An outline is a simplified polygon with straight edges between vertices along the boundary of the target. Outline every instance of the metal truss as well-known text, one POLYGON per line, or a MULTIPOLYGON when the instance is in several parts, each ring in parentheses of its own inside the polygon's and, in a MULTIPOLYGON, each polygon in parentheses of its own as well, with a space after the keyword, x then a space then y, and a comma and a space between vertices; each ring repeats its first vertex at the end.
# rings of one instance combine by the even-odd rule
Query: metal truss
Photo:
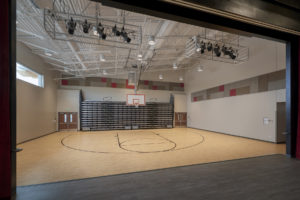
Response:
POLYGON ((53 40, 57 40, 74 42, 90 44, 95 45, 100 45, 110 47, 138 49, 142 42, 142 27, 135 25, 123 23, 117 21, 106 19, 99 17, 94 17, 65 12, 61 11, 57 11, 53 9, 44 9, 44 26, 45 30, 53 40), (123 26, 128 35, 131 39, 130 43, 125 42, 121 36, 116 36, 112 31, 115 24, 120 31, 123 26), (76 29, 73 35, 68 34, 66 27, 66 22, 72 18, 77 24, 76 29), (105 40, 99 38, 98 34, 96 30, 98 23, 101 23, 107 36, 105 40), (82 29, 82 25, 86 19, 91 26, 90 27, 89 33, 84 33, 82 29))

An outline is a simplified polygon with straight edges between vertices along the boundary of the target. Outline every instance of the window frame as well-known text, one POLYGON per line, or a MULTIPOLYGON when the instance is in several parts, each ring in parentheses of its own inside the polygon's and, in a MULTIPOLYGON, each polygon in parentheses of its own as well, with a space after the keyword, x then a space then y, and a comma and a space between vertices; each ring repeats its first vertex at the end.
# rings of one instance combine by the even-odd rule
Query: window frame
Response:
POLYGON ((29 84, 40 88, 44 88, 45 85, 44 80, 44 75, 40 73, 39 73, 36 71, 19 62, 16 62, 16 79, 24 82, 29 84), (27 81, 23 79, 18 78, 18 66, 20 66, 31 72, 32 72, 38 75, 38 84, 35 84, 31 82, 27 81))

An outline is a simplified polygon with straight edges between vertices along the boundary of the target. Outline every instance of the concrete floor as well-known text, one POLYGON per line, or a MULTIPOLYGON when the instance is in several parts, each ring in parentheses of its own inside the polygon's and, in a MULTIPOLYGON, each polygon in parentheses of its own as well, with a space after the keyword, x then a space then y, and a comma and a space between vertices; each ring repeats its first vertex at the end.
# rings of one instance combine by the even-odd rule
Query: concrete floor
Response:
POLYGON ((114 200, 122 200, 145 199, 145 200, 164 199, 180 200, 187 199, 192 200, 197 199, 214 200, 218 199, 227 200, 264 200, 268 199, 277 200, 298 200, 300 195, 300 161, 288 158, 283 155, 272 155, 268 156, 213 163, 173 168, 143 172, 119 175, 55 183, 27 186, 22 186, 17 188, 17 200, 58 200, 62 199, 83 200, 105 199, 114 200))
POLYGON ((123 131, 74 132, 58 132, 17 146, 24 149, 17 156, 17 185, 28 185, 78 179, 134 172, 190 165, 251 157, 274 154, 285 154, 285 145, 266 142, 221 134, 211 132, 187 128, 176 128, 172 129, 137 130, 123 131))

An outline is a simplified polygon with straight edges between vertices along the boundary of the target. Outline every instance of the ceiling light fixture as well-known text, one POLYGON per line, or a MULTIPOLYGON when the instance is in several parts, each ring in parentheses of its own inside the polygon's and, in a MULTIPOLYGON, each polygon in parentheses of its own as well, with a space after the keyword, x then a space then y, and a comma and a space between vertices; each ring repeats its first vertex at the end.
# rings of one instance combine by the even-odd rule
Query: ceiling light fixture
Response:
POLYGON ((178 67, 176 63, 173 63, 173 68, 174 70, 178 69, 178 67))
POLYGON ((100 54, 100 60, 101 62, 105 62, 106 60, 102 54, 100 54))
POLYGON ((181 75, 179 78, 180 81, 183 81, 183 77, 181 75))
POLYGON ((123 27, 120 34, 123 38, 125 42, 126 41, 128 43, 132 42, 131 41, 131 38, 127 36, 129 35, 127 33, 124 28, 125 27, 123 27))
POLYGON ((140 58, 142 58, 142 53, 138 53, 137 57, 140 58))
POLYGON ((156 42, 155 41, 154 36, 150 35, 152 36, 149 36, 149 39, 148 44, 151 45, 155 45, 156 42))
POLYGON ((51 56, 54 55, 50 52, 45 52, 45 55, 47 56, 51 56))
POLYGON ((87 34, 88 32, 89 34, 89 31, 91 26, 92 25, 88 23, 86 19, 85 20, 83 24, 82 23, 83 32, 87 34))
POLYGON ((214 52, 217 57, 220 57, 221 55, 220 46, 217 44, 216 43, 213 49, 214 52))
POLYGON ((159 79, 162 80, 163 79, 163 75, 161 74, 159 74, 159 79))
POLYGON ((104 28, 100 22, 97 27, 97 32, 99 36, 100 39, 101 37, 101 39, 105 40, 107 36, 104 32, 104 28))
POLYGON ((197 69, 198 72, 202 72, 203 71, 203 67, 202 66, 198 66, 197 69))
POLYGON ((76 28, 77 23, 74 21, 72 17, 71 18, 71 19, 67 21, 66 26, 67 29, 69 34, 73 35, 76 28))
POLYGON ((104 74, 102 75, 107 75, 108 74, 106 70, 104 69, 102 73, 104 74))

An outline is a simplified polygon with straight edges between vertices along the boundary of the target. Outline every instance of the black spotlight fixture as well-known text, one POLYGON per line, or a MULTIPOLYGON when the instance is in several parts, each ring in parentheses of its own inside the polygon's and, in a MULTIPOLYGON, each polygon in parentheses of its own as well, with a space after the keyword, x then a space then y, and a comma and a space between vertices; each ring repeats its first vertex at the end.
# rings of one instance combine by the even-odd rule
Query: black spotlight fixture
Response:
POLYGON ((104 40, 105 40, 107 35, 104 33, 104 28, 100 22, 97 27, 97 31, 99 35, 99 38, 103 39, 104 40))
POLYGON ((202 41, 200 43, 201 52, 200 50, 201 54, 203 54, 206 48, 206 44, 202 41))
POLYGON ((212 50, 213 46, 211 42, 208 42, 207 45, 207 50, 210 51, 212 50))
POLYGON ((118 30, 116 25, 112 28, 112 32, 113 32, 115 36, 120 36, 121 34, 119 30, 118 30))
POLYGON ((230 51, 229 52, 229 48, 224 45, 222 47, 222 51, 224 55, 229 55, 230 51))
POLYGON ((67 29, 69 34, 73 35, 76 28, 77 23, 74 21, 72 17, 71 18, 71 19, 67 21, 66 26, 67 29))
POLYGON ((205 50, 206 46, 206 44, 202 41, 199 43, 200 42, 196 43, 196 50, 197 52, 201 52, 201 54, 203 54, 205 50))
POLYGON ((132 38, 128 37, 128 35, 124 28, 125 27, 123 27, 120 33, 120 35, 123 37, 124 41, 127 41, 125 42, 130 43, 131 39, 132 38))
POLYGON ((230 46, 228 50, 230 58, 234 60, 234 58, 235 60, 238 54, 237 50, 235 50, 231 47, 230 46))
POLYGON ((89 34, 89 31, 91 26, 92 25, 88 23, 86 19, 82 25, 83 31, 83 32, 87 34, 88 32, 89 34))
POLYGON ((217 44, 216 43, 213 49, 214 52, 217 57, 220 57, 221 55, 220 46, 217 44))

